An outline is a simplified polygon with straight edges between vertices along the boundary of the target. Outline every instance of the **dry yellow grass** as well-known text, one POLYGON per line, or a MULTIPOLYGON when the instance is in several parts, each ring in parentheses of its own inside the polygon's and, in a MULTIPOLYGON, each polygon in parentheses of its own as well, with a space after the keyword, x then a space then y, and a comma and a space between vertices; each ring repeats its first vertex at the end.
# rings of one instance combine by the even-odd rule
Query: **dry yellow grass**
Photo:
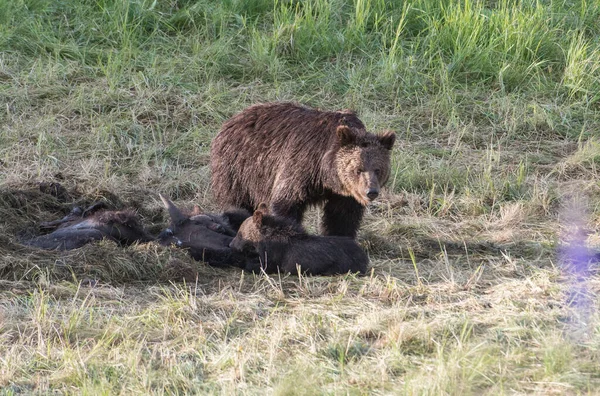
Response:
MULTIPOLYGON (((598 44, 600 6, 593 2, 469 1, 438 3, 421 0, 404 4, 374 0, 248 1, 0 1, 0 394, 427 394, 597 394, 600 383, 600 340, 598 252, 600 248, 600 144, 598 44), (371 270, 366 277, 257 276, 234 269, 216 269, 191 260, 183 251, 148 244, 123 248, 107 241, 68 252, 45 252, 19 244, 19 238, 37 232, 38 223, 63 216, 73 207, 104 199, 119 208, 133 207, 153 233, 165 226, 167 220, 157 193, 171 196, 178 205, 214 210, 207 167, 210 142, 224 120, 251 103, 290 99, 326 109, 354 108, 370 130, 394 129, 398 134, 389 189, 369 208, 358 239, 371 258, 371 270), (71 195, 65 201, 39 191, 41 182, 60 182, 71 195)), ((312 211, 305 222, 315 232, 318 215, 312 211)))

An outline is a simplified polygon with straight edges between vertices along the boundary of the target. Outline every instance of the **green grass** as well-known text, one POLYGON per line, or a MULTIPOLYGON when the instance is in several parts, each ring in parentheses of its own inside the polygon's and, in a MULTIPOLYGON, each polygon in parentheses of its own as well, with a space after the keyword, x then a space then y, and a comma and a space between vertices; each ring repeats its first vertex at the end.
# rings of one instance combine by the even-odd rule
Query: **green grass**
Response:
MULTIPOLYGON (((512 1, 254 0, 248 1, 0 0, 0 394, 179 394, 196 393, 285 394, 595 394, 600 383, 600 325, 597 298, 600 288, 597 263, 578 272, 556 252, 560 244, 600 245, 600 145, 597 134, 600 129, 600 5, 590 1, 512 1), (214 210, 207 163, 210 144, 223 121, 250 104, 275 100, 291 100, 326 109, 354 108, 371 131, 395 130, 398 136, 387 193, 370 207, 358 238, 371 257, 372 270, 367 277, 267 277, 214 268, 192 261, 184 252, 149 244, 123 248, 106 241, 69 252, 41 252, 18 244, 19 238, 37 231, 36 224, 63 216, 75 204, 84 205, 103 198, 119 207, 134 207, 151 230, 159 231, 167 221, 157 193, 169 195, 180 205, 214 210), (61 182, 72 195, 66 202, 39 191, 39 182, 61 182)), ((316 231, 318 209, 307 216, 307 228, 316 231)))

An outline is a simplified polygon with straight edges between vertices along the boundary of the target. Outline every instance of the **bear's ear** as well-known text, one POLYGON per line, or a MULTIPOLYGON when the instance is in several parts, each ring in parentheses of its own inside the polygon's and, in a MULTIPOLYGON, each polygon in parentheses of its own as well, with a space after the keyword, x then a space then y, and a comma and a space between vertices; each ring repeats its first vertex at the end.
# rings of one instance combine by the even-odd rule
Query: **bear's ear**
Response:
POLYGON ((262 202, 258 205, 257 210, 263 212, 263 214, 268 214, 269 211, 268 208, 267 204, 263 202, 262 202))
POLYGON ((395 133, 392 131, 387 131, 383 134, 378 136, 378 139, 382 146, 388 150, 392 150, 396 137, 395 133))
POLYGON ((262 227, 263 216, 263 212, 259 210, 258 210, 254 212, 253 217, 253 221, 257 227, 262 227))
POLYGON ((336 128, 336 133, 340 142, 341 146, 350 145, 355 143, 356 137, 352 130, 347 126, 345 125, 341 125, 336 128))

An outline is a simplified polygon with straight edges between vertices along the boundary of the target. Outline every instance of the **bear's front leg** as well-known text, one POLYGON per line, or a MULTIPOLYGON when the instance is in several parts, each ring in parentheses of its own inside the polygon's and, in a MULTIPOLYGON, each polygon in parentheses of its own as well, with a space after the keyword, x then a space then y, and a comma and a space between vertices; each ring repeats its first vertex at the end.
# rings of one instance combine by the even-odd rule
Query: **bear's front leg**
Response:
POLYGON ((364 207, 357 201, 354 198, 333 194, 328 200, 324 207, 324 213, 321 224, 321 231, 323 235, 356 237, 358 229, 364 213, 364 207))
POLYGON ((271 203, 270 210, 270 214, 277 216, 280 216, 292 219, 301 224, 302 222, 304 213, 306 209, 306 205, 293 202, 286 200, 275 200, 271 203))

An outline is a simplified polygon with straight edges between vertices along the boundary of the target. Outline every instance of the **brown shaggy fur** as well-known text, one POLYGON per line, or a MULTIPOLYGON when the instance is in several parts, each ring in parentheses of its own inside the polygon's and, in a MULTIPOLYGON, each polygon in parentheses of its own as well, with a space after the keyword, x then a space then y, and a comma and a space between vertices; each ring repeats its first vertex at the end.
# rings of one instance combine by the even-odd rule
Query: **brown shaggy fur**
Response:
POLYGON ((368 132, 356 114, 350 111, 326 112, 290 103, 270 103, 251 106, 226 122, 212 143, 211 154, 212 188, 216 201, 223 207, 240 207, 251 211, 261 202, 268 202, 273 214, 294 219, 300 223, 307 206, 325 203, 321 230, 326 235, 337 235, 355 237, 366 205, 378 195, 381 187, 388 180, 390 171, 390 152, 395 140, 395 134, 390 131, 378 136, 368 132))
POLYGON ((259 262, 254 258, 247 262, 245 269, 257 272, 262 268, 266 273, 296 273, 299 265, 301 273, 329 275, 353 272, 365 273, 368 265, 368 256, 352 238, 333 236, 314 236, 307 234, 300 224, 289 218, 270 216, 266 205, 261 204, 252 217, 243 222, 236 236, 230 244, 231 248, 250 257, 258 252, 259 262))

